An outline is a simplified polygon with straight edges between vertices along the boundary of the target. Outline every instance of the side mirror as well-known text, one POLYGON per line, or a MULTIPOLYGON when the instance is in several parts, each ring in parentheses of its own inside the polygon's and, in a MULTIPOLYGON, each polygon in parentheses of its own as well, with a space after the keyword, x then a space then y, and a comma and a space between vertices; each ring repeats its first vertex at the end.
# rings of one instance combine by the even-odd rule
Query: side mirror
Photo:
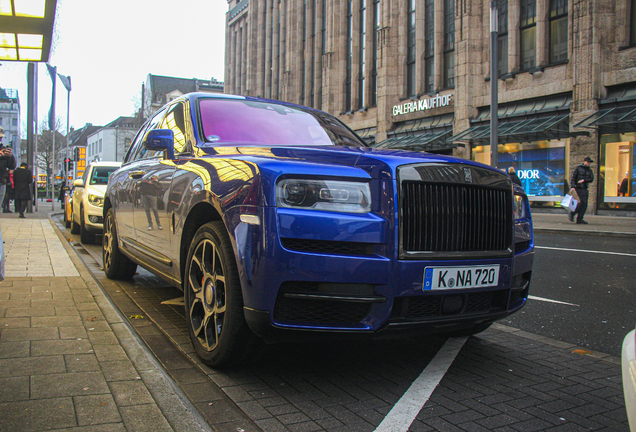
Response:
POLYGON ((145 149, 156 151, 164 151, 168 159, 174 159, 174 134, 172 130, 168 129, 156 129, 149 131, 144 140, 143 145, 145 149))
POLYGON ((83 179, 80 178, 73 181, 73 185, 74 187, 78 187, 82 188, 84 187, 84 183, 83 179))

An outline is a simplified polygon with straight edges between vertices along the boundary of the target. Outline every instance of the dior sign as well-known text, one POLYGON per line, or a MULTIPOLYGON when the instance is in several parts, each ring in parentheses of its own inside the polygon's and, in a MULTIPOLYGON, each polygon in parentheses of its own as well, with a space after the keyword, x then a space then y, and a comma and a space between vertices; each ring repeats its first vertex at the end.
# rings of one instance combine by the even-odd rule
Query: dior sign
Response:
POLYGON ((435 96, 425 99, 414 101, 406 102, 402 104, 393 106, 392 112, 394 116, 420 111, 447 106, 451 103, 452 94, 442 95, 437 94, 435 96))

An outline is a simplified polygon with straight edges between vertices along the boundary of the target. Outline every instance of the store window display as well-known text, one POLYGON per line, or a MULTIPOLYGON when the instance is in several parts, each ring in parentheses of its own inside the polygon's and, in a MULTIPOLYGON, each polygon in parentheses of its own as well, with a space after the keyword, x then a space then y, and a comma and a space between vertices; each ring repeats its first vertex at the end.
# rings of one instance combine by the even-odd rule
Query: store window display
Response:
POLYGON ((636 210, 636 132, 621 134, 609 134, 601 136, 601 160, 599 184, 599 190, 601 197, 599 204, 599 209, 615 209, 636 210))

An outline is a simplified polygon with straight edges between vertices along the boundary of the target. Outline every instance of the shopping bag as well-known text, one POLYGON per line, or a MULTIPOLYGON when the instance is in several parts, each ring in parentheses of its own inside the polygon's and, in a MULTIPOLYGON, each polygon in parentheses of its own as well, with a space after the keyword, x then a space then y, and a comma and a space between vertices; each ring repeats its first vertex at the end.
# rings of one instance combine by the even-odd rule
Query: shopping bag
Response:
POLYGON ((561 206, 568 209, 568 210, 573 212, 575 211, 578 204, 578 200, 574 199, 572 195, 568 194, 567 193, 561 202, 561 206))

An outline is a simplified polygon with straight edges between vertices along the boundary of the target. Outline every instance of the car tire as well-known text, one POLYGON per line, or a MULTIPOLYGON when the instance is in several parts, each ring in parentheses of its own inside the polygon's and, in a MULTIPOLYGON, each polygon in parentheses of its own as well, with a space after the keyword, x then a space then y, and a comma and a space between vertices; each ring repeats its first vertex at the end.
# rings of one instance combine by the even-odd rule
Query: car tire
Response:
POLYGON ((95 244, 95 233, 88 231, 85 225, 85 219, 84 210, 82 207, 80 210, 80 240, 82 244, 95 244))
POLYGON ((244 363, 246 359, 253 358, 261 343, 246 323, 243 312, 243 301, 238 271, 231 243, 223 223, 218 221, 205 224, 197 231, 190 245, 183 284, 185 299, 185 312, 191 340, 198 355, 204 363, 212 367, 219 367, 244 363))
POLYGON ((67 217, 67 213, 65 209, 64 214, 64 221, 66 229, 71 228, 71 220, 67 217))
POLYGON ((72 210, 71 215, 71 234, 79 234, 80 232, 80 226, 75 220, 74 213, 72 210))
POLYGON ((102 242, 103 246, 102 248, 103 268, 106 275, 109 279, 118 280, 127 280, 132 278, 136 272, 137 268, 137 264, 132 261, 119 250, 117 232, 114 217, 114 212, 111 207, 107 213, 104 223, 104 228, 102 242))

